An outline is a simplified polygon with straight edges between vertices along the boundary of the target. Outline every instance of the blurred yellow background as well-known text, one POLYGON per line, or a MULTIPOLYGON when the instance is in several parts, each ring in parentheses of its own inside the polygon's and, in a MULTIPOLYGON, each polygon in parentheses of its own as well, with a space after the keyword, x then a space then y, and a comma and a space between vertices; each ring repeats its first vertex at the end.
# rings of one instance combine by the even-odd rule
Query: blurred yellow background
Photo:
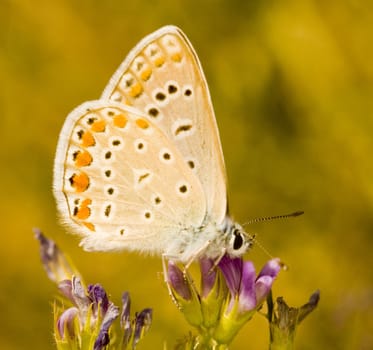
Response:
MULTIPOLYGON (((334 0, 324 1, 301 1, 181 0, 177 1, 1 0, 0 5, 0 122, 2 243, 0 247, 0 349, 53 349, 51 304, 57 289, 47 278, 40 264, 37 243, 33 238, 32 227, 38 226, 68 252, 88 283, 100 282, 119 305, 122 290, 130 290, 134 311, 149 306, 154 307, 154 324, 140 349, 161 349, 166 339, 170 347, 190 329, 170 300, 160 277, 161 263, 159 258, 146 257, 133 253, 109 254, 87 253, 78 248, 78 238, 67 234, 56 219, 56 208, 51 189, 53 160, 58 136, 66 115, 81 102, 98 98, 111 75, 133 46, 144 36, 166 24, 176 24, 187 34, 199 55, 209 84, 221 135, 230 185, 230 206, 232 214, 240 223, 255 217, 305 210, 305 215, 299 218, 252 225, 247 230, 256 233, 261 243, 272 255, 281 257, 290 267, 289 272, 282 272, 274 286, 274 296, 282 295, 291 306, 301 306, 318 287, 321 291, 320 305, 298 329, 296 344, 298 349, 373 349, 373 281, 372 277, 373 207, 373 6, 371 1, 334 0)), ((232 345, 232 349, 266 349, 268 334, 265 319, 258 314, 241 332, 232 345)), ((247 255, 260 267, 268 257, 257 247, 247 255)))

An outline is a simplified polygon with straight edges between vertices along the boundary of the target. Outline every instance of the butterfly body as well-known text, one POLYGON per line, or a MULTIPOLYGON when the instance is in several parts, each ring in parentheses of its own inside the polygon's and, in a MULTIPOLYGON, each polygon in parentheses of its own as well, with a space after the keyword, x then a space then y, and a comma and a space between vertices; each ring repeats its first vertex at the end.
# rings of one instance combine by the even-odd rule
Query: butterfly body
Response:
POLYGON ((133 49, 111 79, 100 100, 84 103, 69 114, 62 129, 57 148, 54 171, 54 191, 60 213, 64 222, 77 233, 83 236, 82 245, 86 250, 135 250, 153 254, 160 254, 181 262, 186 263, 203 256, 217 258, 226 252, 232 255, 240 255, 250 247, 251 241, 239 225, 232 222, 227 212, 226 176, 224 162, 215 118, 206 81, 196 54, 185 35, 176 27, 166 26, 145 38, 133 49))

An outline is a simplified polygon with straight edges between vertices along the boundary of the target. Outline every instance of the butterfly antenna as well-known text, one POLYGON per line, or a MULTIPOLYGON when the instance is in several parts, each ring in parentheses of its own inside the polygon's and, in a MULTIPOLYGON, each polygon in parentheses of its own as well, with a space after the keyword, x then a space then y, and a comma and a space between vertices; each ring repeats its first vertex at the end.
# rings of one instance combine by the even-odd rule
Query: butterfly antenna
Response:
MULTIPOLYGON (((268 221, 279 219, 283 219, 292 217, 296 217, 301 215, 304 214, 304 211, 295 211, 295 212, 288 214, 272 216, 255 218, 243 224, 242 226, 248 225, 254 223, 268 221)), ((273 259, 273 256, 269 253, 267 249, 265 249, 263 245, 258 241, 255 235, 252 235, 251 238, 253 242, 254 243, 271 259, 273 259)), ((288 270, 289 268, 284 262, 280 261, 281 268, 284 270, 288 270)))
MULTIPOLYGON (((256 237, 255 233, 254 235, 251 235, 251 239, 253 243, 261 249, 270 259, 274 259, 274 258, 268 251, 258 240, 256 237)), ((288 265, 282 261, 280 261, 280 265, 283 270, 286 271, 289 269, 288 265)))
POLYGON ((278 215, 274 216, 262 217, 252 219, 242 225, 243 226, 248 225, 259 222, 269 221, 279 219, 283 219, 292 217, 296 217, 304 214, 304 211, 295 211, 295 212, 288 214, 278 215))
POLYGON ((252 236, 250 237, 253 243, 257 246, 271 259, 275 258, 268 252, 268 251, 258 240, 256 237, 255 233, 254 235, 250 235, 252 236))

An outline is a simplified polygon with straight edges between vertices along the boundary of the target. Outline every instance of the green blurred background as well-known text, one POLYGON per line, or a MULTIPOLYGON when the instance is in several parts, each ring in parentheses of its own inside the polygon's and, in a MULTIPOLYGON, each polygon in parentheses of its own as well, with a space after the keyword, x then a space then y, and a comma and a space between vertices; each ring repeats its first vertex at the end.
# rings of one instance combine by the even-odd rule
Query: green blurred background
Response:
MULTIPOLYGON (((161 263, 159 258, 144 257, 134 253, 110 254, 86 253, 79 248, 77 238, 66 233, 57 220, 55 203, 51 190, 53 160, 58 135, 67 114, 81 102, 98 98, 111 75, 128 52, 142 37, 166 24, 179 25, 189 37, 200 57, 210 88, 219 126, 229 178, 231 212, 240 223, 259 216, 280 214, 302 209, 306 214, 300 218, 252 225, 248 230, 257 233, 261 243, 272 255, 281 257, 290 267, 290 271, 281 273, 274 287, 274 296, 282 295, 290 305, 300 306, 316 288, 321 288, 320 306, 300 327, 296 341, 298 349, 373 349, 373 282, 372 278, 373 196, 373 105, 373 7, 371 1, 335 0, 304 1, 178 0, 173 1, 121 0, 98 1, 88 0, 0 0, 0 76, 1 80, 0 109, 2 243, 0 247, 0 349, 53 349, 51 304, 57 289, 47 278, 39 262, 37 242, 33 238, 31 227, 38 226, 68 252, 88 282, 101 282, 118 304, 122 290, 130 290, 135 310, 148 306, 154 307, 154 322, 150 333, 143 342, 143 349, 161 349, 166 339, 170 348, 189 328, 170 300, 160 277, 161 263)), ((265 319, 258 314, 241 332, 232 345, 232 349, 266 349, 268 334, 265 319)), ((259 267, 268 257, 256 247, 249 255, 259 267)))

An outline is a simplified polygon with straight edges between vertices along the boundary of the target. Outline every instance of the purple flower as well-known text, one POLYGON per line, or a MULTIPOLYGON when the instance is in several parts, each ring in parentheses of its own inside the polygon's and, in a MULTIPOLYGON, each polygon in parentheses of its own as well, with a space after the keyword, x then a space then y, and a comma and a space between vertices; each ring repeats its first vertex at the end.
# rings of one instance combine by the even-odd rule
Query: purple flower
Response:
POLYGON ((72 281, 61 281, 58 286, 61 291, 62 289, 65 296, 70 296, 69 300, 79 309, 80 317, 81 321, 82 320, 86 319, 92 302, 86 293, 86 292, 79 277, 73 276, 72 281), (70 285, 70 290, 69 288, 70 285))
POLYGON ((229 344, 244 324, 252 318, 255 313, 261 306, 271 289, 273 282, 281 268, 280 259, 273 259, 267 262, 257 277, 254 266, 251 261, 245 261, 241 258, 230 258, 226 254, 219 263, 219 267, 225 279, 229 292, 229 296, 220 316, 219 322, 214 331, 214 338, 218 343, 225 344, 229 344))
POLYGON ((152 309, 148 308, 146 308, 136 315, 135 323, 135 327, 133 337, 133 347, 134 349, 141 338, 142 338, 149 329, 152 321, 152 309))
POLYGON ((203 320, 203 327, 207 329, 213 328, 217 323, 220 317, 221 308, 225 300, 227 293, 224 280, 219 270, 216 269, 216 262, 212 259, 204 258, 200 259, 201 281, 200 304, 203 320))
POLYGON ((76 323, 76 318, 78 315, 79 311, 76 307, 72 307, 63 312, 57 321, 57 329, 62 340, 63 339, 70 338, 74 338, 76 334, 76 329, 75 331, 76 323))
POLYGON ((95 339, 94 346, 94 350, 102 350, 110 343, 109 333, 109 329, 114 320, 119 316, 119 308, 109 301, 105 290, 98 284, 88 286, 87 292, 85 291, 79 278, 73 277, 72 281, 66 280, 59 283, 59 288, 63 295, 69 299, 75 306, 70 308, 61 314, 57 321, 57 328, 62 340, 65 339, 66 333, 72 338, 77 335, 85 329, 90 329, 93 335, 96 329, 98 329, 98 334, 95 339), (79 323, 75 324, 78 316, 79 323))
POLYGON ((101 285, 97 284, 93 285, 89 285, 88 288, 88 293, 89 297, 92 301, 93 308, 93 312, 94 314, 98 312, 98 308, 100 308, 101 315, 105 315, 109 307, 109 301, 106 292, 101 285))
POLYGON ((237 308, 238 314, 240 314, 257 309, 265 299, 271 289, 273 282, 281 268, 281 265, 279 259, 272 259, 264 266, 258 276, 256 276, 254 265, 251 261, 243 261, 242 258, 231 258, 226 255, 219 261, 219 266, 225 278, 231 297, 225 312, 230 313, 237 303, 237 308))
POLYGON ((57 283, 60 292, 73 305, 64 311, 63 305, 59 306, 55 303, 54 313, 55 317, 55 338, 58 349, 74 349, 79 350, 86 349, 101 350, 110 348, 120 348, 124 349, 131 344, 133 350, 150 327, 152 319, 152 309, 145 309, 136 315, 135 319, 130 319, 130 298, 128 292, 124 293, 122 297, 123 307, 120 319, 121 328, 111 327, 113 323, 120 313, 119 308, 110 301, 104 288, 99 284, 93 284, 85 288, 78 273, 55 243, 43 235, 39 230, 35 230, 35 236, 40 244, 41 260, 50 279, 57 283), (115 333, 119 330, 120 334, 115 333))
POLYGON ((200 258, 201 281, 201 295, 203 298, 207 297, 215 285, 217 273, 216 269, 214 268, 215 266, 214 260, 206 258, 202 258, 201 260, 200 258))
POLYGON ((138 343, 143 337, 149 329, 152 321, 152 309, 147 308, 143 310, 139 313, 135 315, 135 319, 131 321, 130 314, 130 306, 131 302, 130 297, 128 292, 124 292, 122 296, 122 302, 123 306, 120 321, 121 327, 123 332, 122 345, 122 349, 126 349, 128 345, 132 342, 132 349, 134 349, 138 343))
MULTIPOLYGON (((241 258, 231 258, 227 255, 220 260, 218 265, 220 269, 216 269, 216 261, 206 258, 200 259, 201 286, 199 290, 187 271, 182 271, 174 262, 169 261, 167 274, 170 291, 174 300, 190 325, 206 331, 211 336, 212 342, 203 345, 209 347, 215 342, 228 345, 239 330, 255 313, 262 304, 271 289, 273 282, 281 267, 279 259, 273 259, 266 264, 257 276, 253 263, 249 261, 245 261, 241 258)), ((202 344, 207 338, 202 337, 196 342, 202 344)))
MULTIPOLYGON (((99 333, 94 344, 94 350, 101 350, 105 348, 109 343, 110 342, 109 333, 109 329, 115 319, 118 317, 119 313, 119 308, 112 303, 107 303, 107 308, 104 314, 104 315, 100 328, 99 333)), ((105 295, 106 297, 106 292, 105 295)))
POLYGON ((178 307, 184 314, 189 324, 197 327, 200 326, 203 320, 201 310, 200 298, 190 277, 186 270, 182 271, 173 261, 168 261, 167 281, 169 290, 172 298, 174 302, 178 307))
POLYGON ((124 292, 122 296, 122 305, 123 303, 120 319, 120 324, 124 334, 123 335, 123 348, 126 348, 129 342, 132 335, 132 326, 130 316, 130 312, 131 300, 128 292, 124 292))
POLYGON ((192 299, 192 293, 189 285, 185 275, 184 274, 173 261, 169 261, 168 266, 168 281, 171 286, 174 290, 176 294, 184 299, 184 300, 188 301, 192 299))
MULTIPOLYGON (((123 334, 122 339, 123 348, 132 343, 133 350, 138 343, 149 329, 152 321, 152 309, 145 309, 136 315, 135 319, 131 321, 130 314, 130 300, 129 293, 125 292, 122 297, 123 306, 121 314, 118 308, 108 299, 106 291, 98 284, 88 286, 87 290, 84 289, 79 278, 73 277, 72 281, 67 280, 59 282, 59 288, 62 294, 71 301, 74 306, 61 313, 57 320, 56 325, 60 339, 64 340, 67 336, 72 339, 88 330, 90 336, 94 336, 94 346, 93 350, 103 350, 110 343, 109 330, 115 319, 120 315, 120 323, 123 334)), ((81 335, 82 340, 85 337, 81 335)))

